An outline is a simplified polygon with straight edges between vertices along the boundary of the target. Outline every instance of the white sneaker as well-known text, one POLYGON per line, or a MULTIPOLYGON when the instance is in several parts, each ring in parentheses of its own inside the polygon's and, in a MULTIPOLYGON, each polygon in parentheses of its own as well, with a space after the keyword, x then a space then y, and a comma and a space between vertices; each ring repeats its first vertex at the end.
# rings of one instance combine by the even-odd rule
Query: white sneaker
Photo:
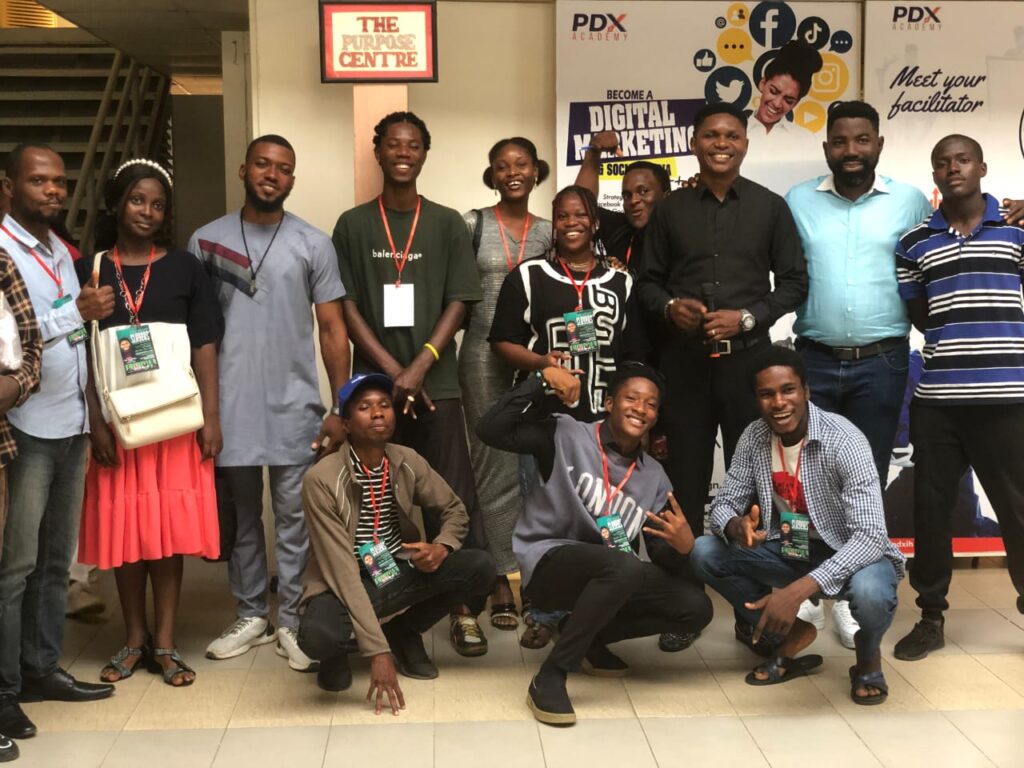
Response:
POLYGON ((850 610, 848 601, 837 601, 834 603, 832 611, 834 627, 842 645, 849 649, 855 649, 854 635, 859 631, 860 627, 858 623, 852 616, 850 610))
POLYGON ((230 626, 216 639, 209 644, 206 650, 206 657, 210 659, 226 659, 238 656, 250 650, 254 647, 274 641, 275 637, 273 628, 266 618, 256 617, 238 619, 230 626))
POLYGON ((310 659, 299 647, 297 641, 297 629, 289 627, 282 627, 277 630, 277 644, 275 651, 277 655, 287 658, 289 667, 294 670, 301 672, 313 672, 319 670, 319 662, 310 659))
POLYGON ((819 631, 825 630, 825 616, 823 603, 819 600, 818 604, 814 604, 811 600, 807 599, 801 604, 797 616, 798 619, 811 624, 819 631))

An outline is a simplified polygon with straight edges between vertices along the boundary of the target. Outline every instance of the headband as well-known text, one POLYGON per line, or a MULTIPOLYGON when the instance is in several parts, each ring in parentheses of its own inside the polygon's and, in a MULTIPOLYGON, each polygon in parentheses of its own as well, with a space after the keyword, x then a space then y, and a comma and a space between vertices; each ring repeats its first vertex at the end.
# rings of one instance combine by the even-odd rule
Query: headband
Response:
POLYGON ((117 168, 113 175, 113 179, 118 177, 122 171, 131 166, 136 165, 144 165, 154 169, 162 175, 167 182, 169 188, 173 191, 173 183, 169 174, 161 165, 152 160, 143 158, 136 158, 127 161, 117 168))

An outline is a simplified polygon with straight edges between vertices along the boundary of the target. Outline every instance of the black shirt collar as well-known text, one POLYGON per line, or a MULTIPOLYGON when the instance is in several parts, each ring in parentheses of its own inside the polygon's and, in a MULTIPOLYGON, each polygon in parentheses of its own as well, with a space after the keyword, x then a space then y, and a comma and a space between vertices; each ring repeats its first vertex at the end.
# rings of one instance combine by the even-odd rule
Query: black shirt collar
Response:
MULTIPOLYGON (((743 193, 744 187, 749 183, 743 176, 738 176, 731 185, 726 194, 726 199, 732 198, 739 199, 743 193)), ((707 185, 702 181, 698 182, 697 191, 700 197, 708 196, 716 202, 718 202, 717 198, 707 185)))

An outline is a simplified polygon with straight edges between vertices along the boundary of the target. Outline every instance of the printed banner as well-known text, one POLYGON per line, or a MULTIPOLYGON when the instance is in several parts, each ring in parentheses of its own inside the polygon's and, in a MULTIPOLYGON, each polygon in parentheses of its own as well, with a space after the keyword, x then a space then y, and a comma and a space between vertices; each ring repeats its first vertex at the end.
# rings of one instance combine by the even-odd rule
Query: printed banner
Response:
POLYGON ((742 173, 784 195, 793 184, 827 172, 821 147, 828 104, 837 99, 853 98, 860 92, 860 4, 853 2, 641 2, 561 0, 556 11, 558 186, 572 184, 593 134, 612 129, 619 137, 621 157, 608 157, 602 168, 600 204, 619 209, 622 171, 630 161, 644 159, 664 164, 676 184, 698 171, 689 148, 694 114, 707 102, 729 101, 750 113, 750 146, 742 173))

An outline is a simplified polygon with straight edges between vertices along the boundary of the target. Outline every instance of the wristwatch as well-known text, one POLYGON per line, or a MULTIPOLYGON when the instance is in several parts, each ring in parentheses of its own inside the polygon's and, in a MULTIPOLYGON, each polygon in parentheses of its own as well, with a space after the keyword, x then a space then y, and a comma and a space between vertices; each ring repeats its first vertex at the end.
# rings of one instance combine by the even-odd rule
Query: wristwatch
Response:
POLYGON ((748 332, 754 329, 756 322, 756 318, 752 313, 745 309, 740 309, 740 325, 743 332, 748 332))

